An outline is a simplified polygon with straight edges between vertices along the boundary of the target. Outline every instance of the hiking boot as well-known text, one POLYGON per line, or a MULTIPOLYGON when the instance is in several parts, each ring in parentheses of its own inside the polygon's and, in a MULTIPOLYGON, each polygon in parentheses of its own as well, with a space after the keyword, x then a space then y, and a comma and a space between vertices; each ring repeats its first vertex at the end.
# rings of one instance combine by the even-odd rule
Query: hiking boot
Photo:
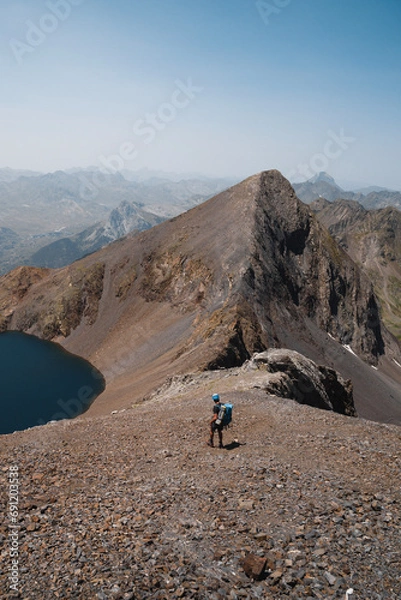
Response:
POLYGON ((224 449, 224 446, 221 442, 219 445, 219 449, 224 449))
POLYGON ((209 446, 214 448, 214 443, 212 441, 208 441, 207 444, 209 446))

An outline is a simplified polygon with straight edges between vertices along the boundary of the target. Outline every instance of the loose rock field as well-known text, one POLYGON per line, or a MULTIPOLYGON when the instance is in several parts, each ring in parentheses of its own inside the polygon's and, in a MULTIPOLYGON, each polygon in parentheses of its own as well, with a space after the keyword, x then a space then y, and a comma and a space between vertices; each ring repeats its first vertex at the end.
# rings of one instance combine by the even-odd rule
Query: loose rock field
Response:
POLYGON ((1 437, 2 503, 0 583, 1 597, 29 600, 72 599, 92 600, 193 598, 201 600, 240 599, 345 599, 346 590, 353 588, 350 600, 399 600, 401 596, 401 499, 400 466, 401 428, 329 413, 267 395, 261 390, 254 389, 240 372, 221 372, 176 380, 144 403, 110 416, 57 423, 1 437), (18 523, 19 527, 19 595, 9 590, 10 565, 8 474, 11 465, 18 465, 19 481, 18 523), (234 426, 224 434, 225 450, 213 449, 205 445, 212 406, 211 395, 215 390, 234 403, 234 426), (254 581, 244 571, 244 560, 252 554, 267 561, 260 580, 254 581))

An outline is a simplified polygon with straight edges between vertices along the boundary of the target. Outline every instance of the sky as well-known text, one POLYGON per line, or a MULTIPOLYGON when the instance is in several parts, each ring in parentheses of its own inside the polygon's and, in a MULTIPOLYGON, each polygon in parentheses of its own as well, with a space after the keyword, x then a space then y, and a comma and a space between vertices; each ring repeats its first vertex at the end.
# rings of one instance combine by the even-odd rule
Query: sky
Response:
POLYGON ((341 182, 372 184, 401 190, 401 0, 10 0, 2 0, 0 7, 0 166, 46 171, 94 165, 111 172, 123 168, 134 170, 145 168, 241 179, 266 169, 276 168, 293 181, 304 180, 324 170, 341 182))

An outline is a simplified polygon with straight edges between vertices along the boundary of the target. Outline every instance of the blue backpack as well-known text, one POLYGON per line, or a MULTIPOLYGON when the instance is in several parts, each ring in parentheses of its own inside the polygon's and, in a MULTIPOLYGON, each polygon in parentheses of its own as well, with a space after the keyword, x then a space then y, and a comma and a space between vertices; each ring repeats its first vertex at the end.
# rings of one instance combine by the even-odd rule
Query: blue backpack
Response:
POLYGON ((223 405, 222 403, 216 422, 219 426, 219 424, 227 428, 232 421, 232 415, 233 405, 230 403, 224 403, 223 405))

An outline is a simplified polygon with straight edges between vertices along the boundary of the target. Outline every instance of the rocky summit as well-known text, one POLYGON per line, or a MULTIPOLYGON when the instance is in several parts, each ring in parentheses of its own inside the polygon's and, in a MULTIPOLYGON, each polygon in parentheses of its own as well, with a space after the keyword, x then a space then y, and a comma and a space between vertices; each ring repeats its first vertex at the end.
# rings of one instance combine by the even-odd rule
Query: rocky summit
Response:
POLYGON ((300 202, 289 182, 276 170, 257 174, 185 213, 136 236, 129 236, 61 270, 23 272, 24 289, 19 286, 20 273, 12 272, 0 279, 1 328, 22 330, 55 341, 91 360, 106 376, 107 388, 90 410, 92 414, 102 414, 125 407, 147 394, 169 376, 194 370, 225 368, 240 365, 254 353, 271 348, 289 347, 316 362, 338 370, 343 378, 353 380, 355 403, 360 416, 384 421, 401 422, 401 394, 399 389, 401 356, 398 344, 382 325, 372 284, 356 264, 336 242, 307 206, 300 202))
MULTIPOLYGON (((19 594, 7 594, 10 563, 7 518, 0 524, 0 586, 2 598, 86 600, 160 600, 183 598, 198 600, 331 600, 345 600, 347 590, 354 589, 350 600, 397 600, 401 597, 400 560, 401 536, 401 493, 399 484, 401 432, 398 426, 380 424, 302 405, 267 393, 263 385, 274 374, 245 367, 174 377, 142 403, 110 415, 59 422, 2 437, 1 460, 4 484, 11 464, 19 467, 18 541, 19 545, 19 594), (224 450, 206 446, 212 407, 211 394, 217 391, 234 405, 232 427, 223 433, 224 450)), ((7 495, 1 494, 2 515, 7 515, 7 495)))

